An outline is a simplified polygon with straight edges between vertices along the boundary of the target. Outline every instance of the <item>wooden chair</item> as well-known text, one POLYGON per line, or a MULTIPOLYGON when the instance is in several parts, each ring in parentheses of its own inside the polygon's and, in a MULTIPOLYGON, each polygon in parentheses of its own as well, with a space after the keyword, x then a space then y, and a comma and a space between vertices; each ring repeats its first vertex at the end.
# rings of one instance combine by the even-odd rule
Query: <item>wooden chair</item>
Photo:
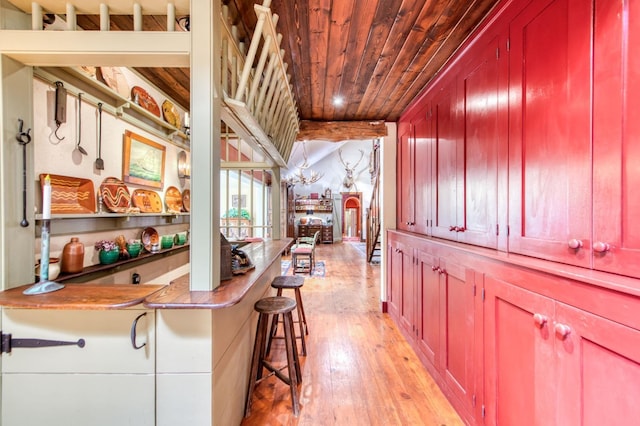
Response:
POLYGON ((299 237, 296 244, 291 249, 292 257, 293 273, 303 273, 308 272, 310 276, 315 266, 315 247, 319 237, 320 231, 316 231, 313 237, 299 237), (306 267, 302 261, 308 261, 308 267, 306 267))

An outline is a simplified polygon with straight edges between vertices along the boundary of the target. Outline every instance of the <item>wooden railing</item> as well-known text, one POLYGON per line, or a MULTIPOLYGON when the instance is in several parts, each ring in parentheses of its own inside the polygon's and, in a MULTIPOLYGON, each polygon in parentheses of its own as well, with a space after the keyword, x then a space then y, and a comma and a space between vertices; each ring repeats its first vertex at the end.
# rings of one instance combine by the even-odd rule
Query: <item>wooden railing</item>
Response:
POLYGON ((370 206, 367 212, 366 222, 367 230, 366 246, 367 260, 370 263, 375 255, 376 257, 376 251, 380 252, 380 234, 381 230, 379 184, 380 180, 379 157, 380 154, 378 141, 374 142, 373 159, 372 163, 374 168, 372 175, 373 187, 370 206))
POLYGON ((239 135, 251 139, 282 167, 286 167, 299 127, 298 110, 293 96, 290 77, 287 73, 287 64, 283 62, 284 51, 280 49, 282 35, 276 33, 277 16, 269 10, 270 0, 264 0, 262 5, 253 5, 258 20, 246 55, 244 45, 238 41, 236 28, 228 24, 228 8, 223 5, 222 22, 222 68, 221 72, 223 99, 223 118, 231 121, 235 120, 243 126, 249 135, 239 135))

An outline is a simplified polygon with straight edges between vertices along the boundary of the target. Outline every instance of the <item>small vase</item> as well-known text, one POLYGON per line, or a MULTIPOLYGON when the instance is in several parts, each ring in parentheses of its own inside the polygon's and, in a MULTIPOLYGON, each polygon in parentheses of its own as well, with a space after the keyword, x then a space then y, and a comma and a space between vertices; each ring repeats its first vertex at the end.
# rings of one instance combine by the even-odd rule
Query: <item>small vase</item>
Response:
POLYGON ((65 273, 77 273, 83 271, 84 261, 84 245, 80 242, 78 238, 74 237, 63 247, 61 271, 65 273))
POLYGON ((101 264, 111 264, 117 261, 119 257, 120 251, 116 247, 116 249, 108 251, 104 250, 100 250, 99 253, 99 260, 101 264))

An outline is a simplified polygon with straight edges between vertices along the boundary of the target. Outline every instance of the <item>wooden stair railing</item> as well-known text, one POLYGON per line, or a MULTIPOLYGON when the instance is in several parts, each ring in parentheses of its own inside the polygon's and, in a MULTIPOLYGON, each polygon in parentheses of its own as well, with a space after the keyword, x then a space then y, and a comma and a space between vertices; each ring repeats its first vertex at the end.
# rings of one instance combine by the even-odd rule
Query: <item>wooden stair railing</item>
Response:
MULTIPOLYGON (((380 212, 379 185, 380 172, 378 167, 374 165, 374 171, 372 175, 373 187, 370 206, 367 212, 367 232, 366 245, 367 261, 372 262, 375 257, 381 255, 380 238, 381 227, 380 212)), ((379 164, 379 145, 377 141, 374 143, 373 156, 373 164, 375 165, 379 164)))

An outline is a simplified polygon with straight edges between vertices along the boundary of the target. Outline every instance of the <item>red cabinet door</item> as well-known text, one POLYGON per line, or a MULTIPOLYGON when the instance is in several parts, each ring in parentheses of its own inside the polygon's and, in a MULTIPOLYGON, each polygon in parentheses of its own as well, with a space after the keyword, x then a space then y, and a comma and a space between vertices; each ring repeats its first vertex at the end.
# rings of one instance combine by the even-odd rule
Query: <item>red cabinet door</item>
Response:
POLYGON ((414 202, 414 187, 415 183, 414 174, 414 139, 412 129, 412 125, 407 121, 400 126, 402 133, 399 133, 397 156, 397 171, 398 179, 397 184, 398 190, 397 194, 398 204, 398 218, 397 229, 412 231, 415 221, 414 202))
POLYGON ((499 97, 501 89, 500 85, 506 81, 507 61, 500 56, 498 48, 498 39, 494 39, 484 47, 479 47, 467 55, 469 57, 462 67, 462 78, 460 78, 460 90, 464 111, 462 115, 464 122, 464 166, 465 174, 458 180, 465 185, 457 188, 465 197, 459 202, 458 224, 458 241, 493 248, 497 248, 498 200, 498 144, 507 142, 506 126, 500 123, 507 116, 500 113, 499 97))
POLYGON ((485 425, 516 425, 520 426, 555 425, 553 409, 557 392, 554 371, 553 335, 551 331, 555 305, 553 300, 536 294, 486 275, 485 281, 484 328, 485 398, 486 410, 485 425))
POLYGON ((415 192, 414 196, 415 206, 414 210, 415 214, 415 225, 412 231, 424 235, 431 235, 430 224, 432 207, 431 206, 431 192, 432 188, 431 177, 431 168, 432 155, 431 150, 433 145, 432 138, 432 115, 430 112, 430 103, 425 101, 423 107, 417 115, 414 122, 414 130, 415 142, 414 149, 415 159, 413 163, 415 167, 415 183, 414 188, 415 192))
POLYGON ((415 289, 414 270, 415 266, 413 249, 410 245, 400 241, 397 245, 398 254, 401 256, 402 267, 401 274, 401 300, 399 305, 400 311, 400 326, 412 337, 416 335, 416 320, 417 292, 415 289))
POLYGON ((594 268, 640 278, 640 197, 637 192, 640 181, 640 121, 637 116, 640 109, 640 56, 637 51, 640 41, 640 6, 639 2, 608 1, 596 1, 595 6, 594 36, 594 230, 592 248, 605 251, 594 251, 594 268))
POLYGON ((434 204, 435 210, 433 219, 432 236, 456 240, 457 234, 454 229, 458 224, 457 210, 459 199, 459 178, 462 174, 461 170, 464 166, 462 156, 463 147, 459 130, 461 126, 458 120, 456 82, 454 77, 447 80, 438 82, 439 88, 435 90, 432 106, 435 123, 435 140, 433 165, 434 169, 434 204))
POLYGON ((418 337, 418 345, 421 351, 429 362, 435 367, 439 364, 441 326, 440 321, 441 286, 440 281, 440 275, 438 267, 438 258, 422 250, 418 250, 417 286, 419 291, 419 301, 418 314, 419 318, 418 337))
POLYGON ((558 385, 554 393, 557 397, 557 412, 556 425, 580 425, 587 426, 639 424, 640 419, 640 405, 637 401, 640 397, 640 331, 600 317, 561 303, 557 303, 554 338, 556 344, 558 385))
POLYGON ((475 374, 476 370, 474 355, 475 342, 474 329, 474 307, 473 274, 470 280, 467 279, 467 269, 462 265, 440 257, 439 264, 440 270, 440 326, 441 332, 440 349, 440 364, 444 379, 455 398, 459 400, 463 409, 469 414, 473 412, 473 395, 475 388, 475 374))
POLYGON ((403 256, 399 250, 395 238, 390 236, 387 246, 387 263, 388 268, 387 283, 387 306, 389 314, 397 321, 399 321, 399 307, 402 297, 402 282, 403 256))
POLYGON ((590 266, 590 255, 582 249, 572 250, 567 243, 572 240, 582 240, 586 246, 591 234, 591 129, 590 114, 591 2, 566 0, 534 0, 510 23, 509 154, 509 251, 582 266, 590 266))

